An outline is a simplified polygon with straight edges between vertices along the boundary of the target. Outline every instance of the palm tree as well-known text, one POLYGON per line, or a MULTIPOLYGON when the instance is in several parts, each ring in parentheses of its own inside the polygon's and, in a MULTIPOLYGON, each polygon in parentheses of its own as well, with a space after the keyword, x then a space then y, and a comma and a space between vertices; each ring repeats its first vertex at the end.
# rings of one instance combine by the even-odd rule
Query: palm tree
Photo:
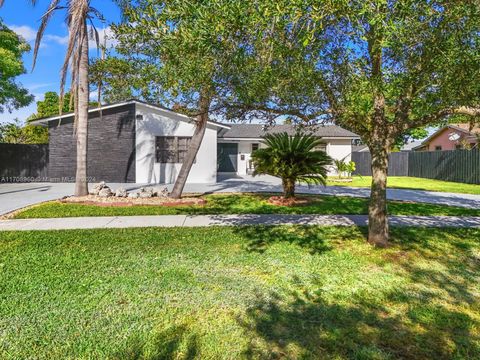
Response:
MULTIPOLYGON (((40 26, 37 33, 34 50, 32 71, 35 66, 39 49, 46 27, 55 11, 66 9, 67 13, 67 23, 69 31, 69 36, 67 50, 61 72, 60 95, 60 113, 63 106, 66 78, 70 66, 71 68, 71 92, 74 105, 75 118, 74 129, 76 137, 76 171, 75 196, 83 196, 88 194, 87 167, 88 112, 89 100, 89 83, 88 79, 89 63, 89 35, 98 43, 98 33, 92 21, 93 16, 99 16, 99 12, 90 5, 91 0, 51 0, 49 7, 42 17, 40 26), (89 30, 87 23, 91 25, 89 30)), ((38 0, 30 0, 33 6, 37 4, 38 0)), ((3 4, 5 0, 0 0, 0 8, 3 4)))
POLYGON ((306 182, 309 184, 321 184, 326 185, 327 167, 332 164, 332 159, 323 151, 314 149, 323 143, 317 136, 297 134, 293 136, 289 136, 286 132, 275 134, 267 134, 263 139, 263 143, 267 145, 267 148, 262 148, 257 150, 252 153, 252 159, 255 170, 253 175, 266 174, 281 178, 284 192, 284 198, 290 198, 295 196, 295 184, 298 182, 306 182))
POLYGON ((333 160, 335 167, 337 170, 337 174, 339 179, 342 178, 343 173, 347 172, 348 170, 348 164, 345 162, 345 158, 341 159, 335 159, 333 160))

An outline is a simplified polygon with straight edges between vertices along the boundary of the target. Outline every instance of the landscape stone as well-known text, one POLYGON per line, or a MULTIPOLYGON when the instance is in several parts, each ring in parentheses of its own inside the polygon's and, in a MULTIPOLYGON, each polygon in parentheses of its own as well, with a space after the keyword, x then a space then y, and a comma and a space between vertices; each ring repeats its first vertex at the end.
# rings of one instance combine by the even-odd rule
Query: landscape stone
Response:
POLYGON ((153 195, 161 198, 165 198, 169 196, 169 192, 167 187, 160 187, 155 189, 155 195, 153 195))
POLYGON ((144 192, 139 192, 138 195, 140 198, 151 198, 153 195, 153 193, 148 191, 142 191, 144 192))
POLYGON ((98 194, 98 196, 103 197, 109 197, 113 195, 112 191, 111 190, 108 186, 106 186, 100 190, 98 194))
POLYGON ((127 197, 127 190, 123 188, 119 188, 115 191, 115 195, 116 197, 120 197, 124 198, 127 197))
POLYGON ((101 182, 96 184, 95 184, 92 189, 90 193, 92 195, 99 195, 99 193, 102 189, 106 187, 106 185, 104 181, 101 182))

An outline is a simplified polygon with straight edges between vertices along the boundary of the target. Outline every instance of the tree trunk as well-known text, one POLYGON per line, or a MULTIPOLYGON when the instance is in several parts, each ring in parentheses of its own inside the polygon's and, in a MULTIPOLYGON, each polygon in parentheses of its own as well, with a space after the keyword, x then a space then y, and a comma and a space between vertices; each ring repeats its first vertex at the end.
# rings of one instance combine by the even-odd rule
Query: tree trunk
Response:
POLYGON ((83 196, 88 195, 87 168, 88 134, 88 117, 89 95, 88 70, 89 63, 88 54, 88 41, 87 32, 85 29, 82 41, 81 55, 80 55, 78 79, 79 83, 78 90, 78 107, 75 108, 76 116, 76 162, 77 160, 76 169, 75 196, 83 196))
POLYGON ((372 176, 371 193, 368 214, 368 241, 375 246, 384 247, 388 245, 389 235, 389 231, 387 213, 387 205, 386 192, 387 184, 388 162, 388 149, 387 147, 380 145, 370 147, 372 162, 371 166, 372 170, 372 176))
POLYGON ((295 181, 294 181, 290 179, 284 179, 282 180, 284 192, 284 198, 291 198, 295 196, 295 181))
POLYGON ((204 94, 200 94, 199 105, 199 111, 200 113, 197 117, 197 124, 185 158, 172 190, 170 197, 177 199, 181 197, 189 174, 203 140, 207 125, 208 117, 209 119, 208 113, 210 106, 210 98, 204 94))

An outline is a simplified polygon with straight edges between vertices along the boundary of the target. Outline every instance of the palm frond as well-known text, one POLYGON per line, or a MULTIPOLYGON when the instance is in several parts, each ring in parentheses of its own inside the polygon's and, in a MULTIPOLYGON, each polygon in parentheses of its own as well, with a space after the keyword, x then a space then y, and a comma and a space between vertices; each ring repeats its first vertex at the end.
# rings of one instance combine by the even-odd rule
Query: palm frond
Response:
MULTIPOLYGON (((34 49, 32 67, 32 72, 35 67, 39 49, 46 27, 48 24, 50 20, 60 1, 61 0, 52 0, 46 12, 42 17, 40 26, 37 32, 36 37, 34 49)), ((36 1, 32 1, 32 2, 35 6, 36 1)))
POLYGON ((316 147, 323 143, 320 139, 310 135, 297 134, 291 137, 285 132, 274 134, 267 134, 262 141, 267 147, 256 150, 252 155, 252 160, 254 164, 254 175, 266 174, 282 178, 282 183, 299 181, 311 184, 321 184, 325 185, 328 172, 328 166, 332 165, 332 160, 324 151, 316 150, 316 147))

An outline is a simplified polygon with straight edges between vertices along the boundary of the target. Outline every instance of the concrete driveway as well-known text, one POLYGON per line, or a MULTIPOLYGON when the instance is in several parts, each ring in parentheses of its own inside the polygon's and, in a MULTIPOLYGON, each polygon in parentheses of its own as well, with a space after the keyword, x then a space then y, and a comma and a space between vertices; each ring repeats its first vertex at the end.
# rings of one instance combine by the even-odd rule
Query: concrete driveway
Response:
MULTIPOLYGON (((74 192, 74 183, 0 183, 0 215, 31 205, 52 200, 60 199, 66 196, 71 196, 74 192)), ((110 184, 114 188, 122 186, 128 189, 138 188, 137 184, 110 184)))
MULTIPOLYGON (((0 215, 27 206, 72 195, 74 191, 74 184, 68 183, 32 183, 12 184, 0 183, 0 215)), ((246 176, 242 177, 235 176, 231 177, 219 177, 217 184, 187 184, 185 192, 195 193, 234 192, 281 192, 281 183, 279 179, 268 176, 261 176, 254 178, 246 176)), ((480 208, 480 195, 444 193, 418 190, 389 189, 386 196, 392 200, 412 201, 426 203, 473 208, 480 208)), ((297 193, 318 194, 359 197, 368 197, 370 193, 369 188, 357 188, 334 186, 325 187, 321 186, 298 186, 297 193)), ((145 185, 139 184, 109 184, 113 189, 122 186, 129 190, 133 190, 145 185)), ((171 189, 172 185, 167 185, 171 189)))

